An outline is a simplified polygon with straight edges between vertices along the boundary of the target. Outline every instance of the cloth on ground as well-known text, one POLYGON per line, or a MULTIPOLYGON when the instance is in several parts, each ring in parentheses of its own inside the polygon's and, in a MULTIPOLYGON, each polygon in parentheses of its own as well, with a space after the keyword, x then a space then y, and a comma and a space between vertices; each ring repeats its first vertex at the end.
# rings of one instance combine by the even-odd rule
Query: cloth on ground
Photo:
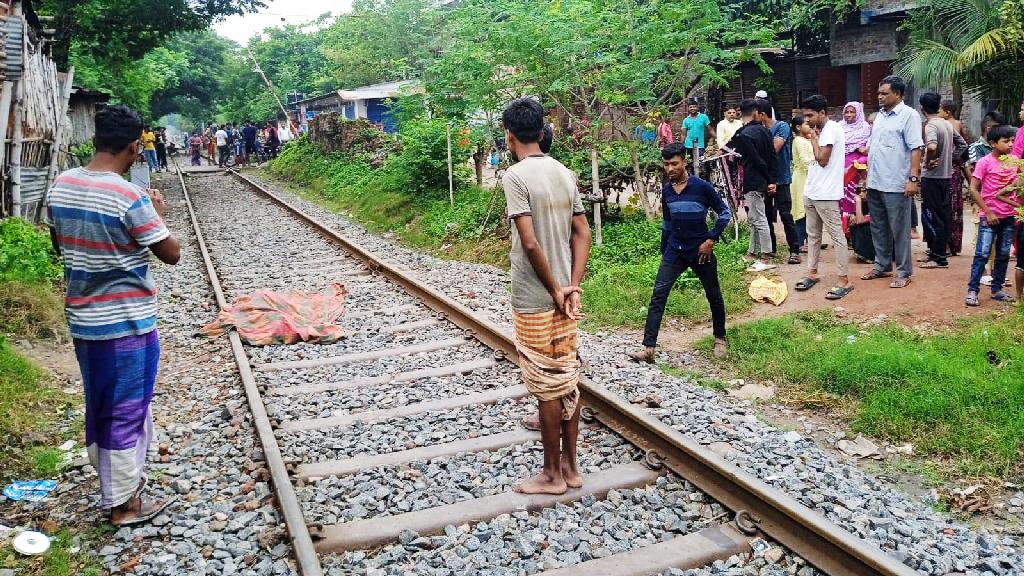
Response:
POLYGON ((569 420, 575 412, 580 397, 578 387, 581 364, 577 356, 577 322, 558 310, 535 313, 523 313, 513 310, 516 345, 521 360, 520 365, 524 382, 529 392, 541 401, 561 400, 562 406, 562 420, 569 420))
POLYGON ((203 327, 202 331, 210 337, 220 336, 231 328, 235 328, 246 343, 255 346, 278 344, 291 344, 300 341, 328 344, 340 340, 345 334, 344 329, 334 322, 344 314, 344 302, 347 291, 342 284, 337 282, 321 292, 276 292, 268 290, 258 290, 252 294, 242 296, 221 311, 217 320, 203 327))
POLYGON ((770 279, 764 276, 759 276, 752 281, 748 289, 748 293, 755 302, 766 302, 778 306, 784 302, 788 295, 788 288, 784 280, 778 279, 770 279))

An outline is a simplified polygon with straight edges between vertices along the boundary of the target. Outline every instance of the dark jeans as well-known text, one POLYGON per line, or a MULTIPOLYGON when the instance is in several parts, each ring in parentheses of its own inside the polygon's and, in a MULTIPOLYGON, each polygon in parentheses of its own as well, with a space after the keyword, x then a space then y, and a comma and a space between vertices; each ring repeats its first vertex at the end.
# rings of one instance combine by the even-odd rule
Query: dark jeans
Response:
POLYGON ((674 262, 667 262, 663 257, 656 277, 646 319, 643 343, 644 347, 655 347, 669 293, 678 279, 688 268, 693 270, 703 287, 712 312, 713 335, 717 338, 725 338, 726 334, 725 324, 726 312, 717 272, 717 261, 713 254, 708 262, 700 265, 695 254, 694 259, 680 258, 674 262))
POLYGON ((994 245, 996 249, 995 258, 992 273, 993 278, 991 288, 993 294, 1002 290, 1006 278, 1006 274, 1010 257, 1010 253, 1015 234, 1015 218, 1012 216, 1001 218, 995 226, 990 226, 982 215, 979 229, 975 253, 972 265, 970 279, 968 285, 968 291, 980 292, 980 280, 994 245))
POLYGON ((952 217, 949 179, 921 178, 922 220, 925 241, 928 246, 928 257, 935 262, 942 264, 947 264, 947 250, 952 217))
POLYGON ((776 233, 773 225, 776 220, 776 215, 782 221, 784 232, 790 254, 799 254, 800 241, 792 214, 792 198, 789 184, 778 184, 774 195, 769 194, 765 196, 766 213, 769 224, 769 232, 771 240, 772 254, 777 251, 776 233))
POLYGON ((807 238, 806 223, 806 217, 800 219, 795 221, 795 226, 798 238, 798 246, 802 246, 806 242, 807 238))
POLYGON ((224 167, 225 161, 229 156, 230 150, 230 145, 224 145, 222 146, 218 146, 218 163, 220 167, 224 167))

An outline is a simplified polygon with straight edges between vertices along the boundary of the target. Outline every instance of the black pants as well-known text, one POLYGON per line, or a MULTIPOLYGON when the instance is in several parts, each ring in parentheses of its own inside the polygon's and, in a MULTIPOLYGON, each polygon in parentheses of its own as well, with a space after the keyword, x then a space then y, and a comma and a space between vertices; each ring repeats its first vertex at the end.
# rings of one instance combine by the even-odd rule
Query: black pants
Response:
POLYGON ((792 198, 789 184, 777 184, 775 195, 765 194, 765 200, 766 214, 768 219, 772 253, 777 251, 776 233, 773 225, 777 218, 781 219, 789 251, 792 254, 800 254, 800 245, 794 220, 792 216, 792 198))
POLYGON ((166 146, 157 146, 156 148, 158 160, 158 165, 162 168, 166 168, 168 167, 166 146))
POLYGON ((643 343, 644 347, 655 347, 669 293, 678 279, 688 268, 692 270, 702 284, 712 312, 713 335, 717 338, 725 338, 726 334, 725 324, 726 312, 717 272, 717 261, 713 254, 708 262, 699 264, 696 254, 693 259, 680 258, 674 262, 668 262, 663 257, 656 277, 646 319, 643 343))
POLYGON ((950 191, 950 179, 921 178, 922 220, 925 241, 928 246, 928 257, 935 262, 942 264, 947 264, 947 250, 952 218, 950 191))
POLYGON ((229 157, 230 151, 230 145, 224 145, 222 146, 218 146, 218 163, 220 167, 224 167, 226 159, 229 157))

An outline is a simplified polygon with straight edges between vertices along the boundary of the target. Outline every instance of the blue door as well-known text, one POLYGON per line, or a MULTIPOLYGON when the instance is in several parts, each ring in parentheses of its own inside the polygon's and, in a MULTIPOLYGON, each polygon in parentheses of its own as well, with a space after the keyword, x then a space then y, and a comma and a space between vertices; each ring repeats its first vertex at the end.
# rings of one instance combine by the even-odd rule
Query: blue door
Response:
POLYGON ((367 102, 367 118, 370 122, 381 124, 386 132, 394 132, 398 130, 392 113, 391 106, 384 103, 385 99, 369 99, 367 102))

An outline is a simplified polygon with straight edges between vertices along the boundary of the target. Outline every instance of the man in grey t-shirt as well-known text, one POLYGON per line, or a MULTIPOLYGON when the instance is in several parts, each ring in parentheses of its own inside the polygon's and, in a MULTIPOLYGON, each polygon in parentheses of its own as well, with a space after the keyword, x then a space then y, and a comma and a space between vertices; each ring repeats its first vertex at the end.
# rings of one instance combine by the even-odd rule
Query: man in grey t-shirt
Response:
POLYGON ((939 116, 941 96, 933 92, 926 92, 920 96, 919 102, 926 119, 924 134, 925 151, 924 156, 924 167, 921 174, 922 222, 924 229, 924 239, 929 248, 927 254, 919 260, 922 268, 948 268, 947 253, 948 242, 952 221, 951 194, 951 178, 954 170, 953 153, 958 146, 967 147, 962 137, 954 130, 951 124, 939 116))
POLYGON ((523 381, 529 392, 538 399, 544 462, 542 473, 513 485, 513 491, 528 494, 560 494, 583 485, 576 458, 580 407, 578 386, 580 367, 576 346, 577 320, 581 316, 580 283, 586 269, 591 235, 574 173, 542 152, 539 144, 544 130, 543 108, 532 98, 514 100, 504 111, 502 119, 510 152, 518 162, 507 170, 503 180, 509 218, 513 221, 511 260, 512 303, 516 344, 523 381))

